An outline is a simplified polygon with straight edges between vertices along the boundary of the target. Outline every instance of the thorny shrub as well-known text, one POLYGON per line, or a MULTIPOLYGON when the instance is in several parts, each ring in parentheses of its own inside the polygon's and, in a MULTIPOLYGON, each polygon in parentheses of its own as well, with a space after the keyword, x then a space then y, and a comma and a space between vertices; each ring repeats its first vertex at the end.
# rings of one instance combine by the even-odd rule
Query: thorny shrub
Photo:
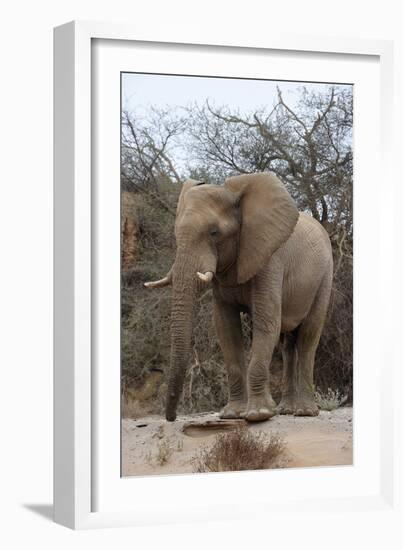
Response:
POLYGON ((321 410, 331 411, 336 409, 340 407, 347 401, 348 397, 342 394, 341 394, 339 390, 333 390, 329 387, 326 393, 321 390, 317 390, 315 393, 315 399, 318 406, 321 410))
POLYGON ((237 428, 236 430, 217 435, 212 445, 206 448, 201 448, 193 459, 194 471, 199 473, 204 472, 212 472, 254 470, 281 467, 279 460, 285 449, 285 445, 283 439, 277 434, 265 434, 261 432, 254 432, 245 428, 237 428))

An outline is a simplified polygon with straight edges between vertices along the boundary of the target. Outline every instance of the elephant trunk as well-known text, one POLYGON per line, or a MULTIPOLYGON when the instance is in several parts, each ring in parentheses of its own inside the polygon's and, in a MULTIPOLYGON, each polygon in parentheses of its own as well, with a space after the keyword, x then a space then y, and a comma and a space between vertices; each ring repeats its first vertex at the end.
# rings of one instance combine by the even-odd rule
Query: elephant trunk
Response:
POLYGON ((192 258, 188 255, 184 258, 177 257, 173 271, 172 286, 171 339, 171 347, 170 370, 168 380, 168 387, 166 403, 166 420, 171 421, 176 420, 176 410, 183 386, 187 366, 190 359, 193 323, 197 294, 199 289, 206 285, 197 276, 197 269, 201 267, 197 258, 192 258))

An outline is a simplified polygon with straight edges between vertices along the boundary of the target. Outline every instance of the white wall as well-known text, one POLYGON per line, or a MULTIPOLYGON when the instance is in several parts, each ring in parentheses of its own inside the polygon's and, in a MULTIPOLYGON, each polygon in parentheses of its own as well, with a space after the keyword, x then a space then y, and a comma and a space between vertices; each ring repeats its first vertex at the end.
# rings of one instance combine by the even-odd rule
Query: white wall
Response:
MULTIPOLYGON (((52 221, 52 27, 72 19, 89 19, 133 22, 139 25, 150 25, 158 37, 158 30, 167 26, 210 27, 234 37, 239 33, 269 33, 272 28, 293 32, 397 39, 398 53, 396 67, 403 66, 403 40, 397 1, 387 0, 378 3, 365 1, 290 0, 283 2, 251 0, 244 2, 208 0, 147 0, 68 0, 46 1, 10 0, 2 3, 0 113, 1 146, 0 181, 2 195, 0 203, 1 244, 0 291, 1 328, 0 363, 2 378, 0 389, 1 424, 0 435, 0 484, 1 514, 0 545, 4 548, 21 548, 25 546, 52 548, 107 548, 118 544, 130 548, 174 547, 174 540, 178 536, 178 548, 242 548, 253 549, 260 543, 270 548, 270 532, 283 533, 283 548, 298 548, 301 541, 312 541, 311 548, 358 548, 362 537, 369 541, 365 548, 398 548, 395 533, 386 512, 382 520, 370 514, 341 517, 323 516, 320 521, 302 517, 298 525, 286 526, 286 519, 263 525, 212 525, 131 529, 74 533, 55 525, 29 510, 26 505, 50 505, 52 496, 52 221), (347 532, 354 524, 356 528, 352 534, 347 532), (252 527, 252 541, 247 541, 252 527)), ((399 84, 401 93, 402 73, 400 69, 399 84)))

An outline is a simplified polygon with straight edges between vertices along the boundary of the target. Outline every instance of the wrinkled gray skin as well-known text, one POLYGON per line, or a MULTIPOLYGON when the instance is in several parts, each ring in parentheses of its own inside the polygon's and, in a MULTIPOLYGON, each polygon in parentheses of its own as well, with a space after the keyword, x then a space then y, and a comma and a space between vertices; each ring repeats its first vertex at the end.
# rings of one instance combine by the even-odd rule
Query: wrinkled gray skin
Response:
POLYGON ((298 213, 294 202, 282 184, 274 175, 265 173, 230 177, 223 186, 206 185, 191 179, 184 183, 178 204, 175 231, 177 250, 174 266, 164 279, 146 286, 172 285, 171 358, 166 407, 166 420, 174 421, 190 354, 192 323, 197 292, 208 283, 201 280, 197 273, 213 273, 214 321, 228 374, 229 386, 229 401, 220 414, 222 418, 244 418, 248 421, 263 421, 276 414, 317 415, 318 409, 314 400, 313 375, 314 359, 327 311, 331 289, 333 268, 331 246, 327 233, 319 223, 307 214, 298 213), (272 353, 281 336, 284 369, 283 394, 277 409, 268 389, 268 376, 272 353), (245 366, 240 312, 249 312, 253 323, 253 340, 249 364, 245 366))

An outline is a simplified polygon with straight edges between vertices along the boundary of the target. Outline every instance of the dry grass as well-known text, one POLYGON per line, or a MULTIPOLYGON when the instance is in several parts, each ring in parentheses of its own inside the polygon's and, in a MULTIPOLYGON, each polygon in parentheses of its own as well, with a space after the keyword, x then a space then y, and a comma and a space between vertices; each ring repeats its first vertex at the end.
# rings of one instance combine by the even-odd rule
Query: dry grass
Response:
POLYGON ((131 397, 125 396, 122 400, 122 408, 121 412, 122 414, 122 418, 136 419, 146 415, 147 411, 144 406, 137 400, 131 397))
POLYGON ((217 435, 212 446, 205 449, 201 449, 198 454, 194 457, 194 471, 199 473, 204 472, 215 472, 230 471, 253 470, 275 468, 280 466, 279 460, 285 449, 285 445, 283 439, 277 434, 273 434, 269 436, 260 432, 252 432, 245 428, 239 428, 235 430, 227 433, 217 435))
POLYGON ((166 387, 163 381, 163 373, 157 372, 151 372, 143 382, 138 382, 134 387, 123 385, 122 390, 122 418, 130 418, 135 419, 155 413, 161 414, 163 411, 163 395, 166 391, 166 387))
POLYGON ((318 389, 315 393, 315 399, 319 408, 326 411, 331 411, 336 409, 344 405, 348 401, 348 396, 342 394, 339 390, 334 390, 329 387, 326 393, 318 389))
MULTIPOLYGON (((326 393, 329 388, 346 396, 349 404, 353 403, 353 280, 352 259, 345 258, 340 262, 340 267, 334 277, 332 294, 326 323, 319 344, 315 360, 314 382, 316 387, 326 393)), ((337 250, 333 250, 335 265, 338 265, 339 261, 337 250)))
POLYGON ((169 440, 163 440, 158 444, 156 458, 156 462, 161 466, 162 466, 168 462, 173 453, 173 448, 172 448, 169 440))

